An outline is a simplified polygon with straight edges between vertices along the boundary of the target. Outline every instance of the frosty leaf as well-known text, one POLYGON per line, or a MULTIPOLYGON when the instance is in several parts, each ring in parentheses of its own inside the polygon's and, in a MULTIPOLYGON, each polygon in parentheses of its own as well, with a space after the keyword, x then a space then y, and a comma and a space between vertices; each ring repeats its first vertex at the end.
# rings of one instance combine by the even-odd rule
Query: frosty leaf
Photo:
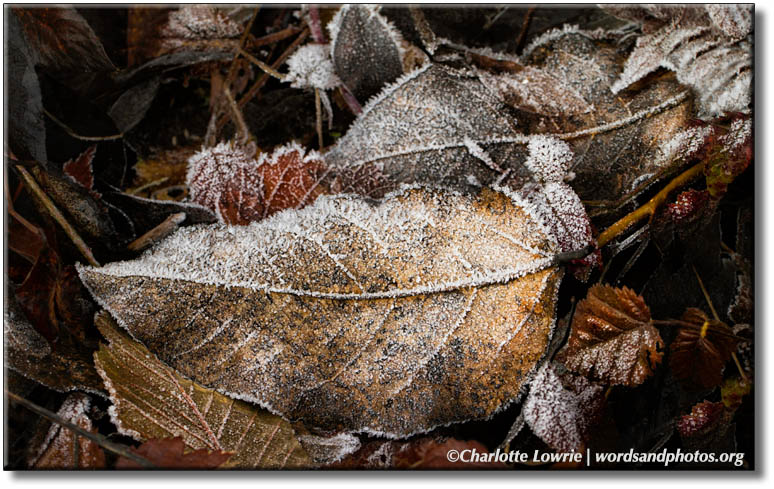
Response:
POLYGON ((161 31, 160 35, 163 39, 161 48, 163 53, 183 48, 188 49, 229 49, 225 46, 219 46, 217 42, 237 38, 242 32, 242 27, 232 20, 220 10, 211 6, 201 5, 185 5, 169 14, 168 21, 161 31))
MULTIPOLYGON (((690 414, 681 416, 677 421, 676 427, 684 447, 689 451, 696 451, 717 453, 727 451, 732 451, 736 448, 735 433, 735 426, 732 422, 733 418, 733 411, 726 409, 722 402, 704 401, 693 406, 690 414)), ((732 458, 728 462, 729 466, 732 461, 736 466, 736 461, 732 458)))
POLYGON ((642 297, 626 287, 620 289, 609 286, 595 285, 589 290, 586 298, 579 303, 575 312, 568 344, 559 353, 557 358, 572 371, 609 384, 631 386, 639 385, 652 374, 664 354, 658 350, 664 346, 659 333, 651 322, 650 312, 642 297))
MULTIPOLYGON (((184 452, 186 446, 181 436, 176 438, 154 439, 149 440, 136 448, 131 448, 131 451, 151 462, 158 468, 173 469, 213 469, 218 467, 228 460, 232 454, 222 452, 203 449, 184 452)), ((122 457, 116 463, 116 469, 139 469, 144 468, 132 460, 122 457)))
POLYGON ((677 424, 677 429, 681 437, 690 437, 699 435, 702 431, 706 431, 723 418, 726 410, 722 402, 714 402, 704 401, 693 406, 689 415, 683 415, 677 424))
POLYGON ((301 47, 287 60, 288 72, 284 81, 290 82, 292 87, 299 88, 314 88, 326 90, 332 89, 340 85, 341 81, 336 74, 330 56, 330 46, 321 44, 308 44, 301 47))
POLYGON ((284 212, 249 226, 203 226, 183 228, 137 260, 110 264, 101 268, 81 267, 81 276, 94 295, 139 340, 164 361, 197 382, 263 406, 320 433, 355 432, 381 433, 395 437, 428 431, 436 426, 490 416, 517 398, 523 382, 543 354, 552 331, 555 301, 561 270, 552 265, 557 246, 533 215, 531 205, 487 189, 475 196, 418 187, 391 194, 378 204, 349 195, 321 198, 305 209, 284 212))
POLYGON ((704 172, 706 176, 708 189, 712 198, 721 198, 725 193, 728 185, 750 165, 753 155, 752 132, 752 124, 750 118, 738 117, 733 119, 730 127, 727 132, 715 125, 707 140, 704 172))
POLYGON ((688 308, 683 315, 680 328, 677 336, 670 346, 670 365, 676 377, 699 388, 709 388, 721 384, 724 365, 731 359, 731 354, 735 351, 738 339, 727 325, 717 320, 710 320, 703 311, 693 308, 688 308))
MULTIPOLYGON (((28 462, 31 467, 37 469, 53 469, 57 470, 76 469, 105 469, 105 455, 102 449, 95 443, 56 423, 52 423, 47 435, 37 452, 28 462)), ((56 414, 62 418, 88 431, 97 432, 88 416, 91 403, 87 395, 75 392, 67 397, 56 414)))
POLYGON ((393 81, 403 73, 402 50, 402 39, 395 27, 379 13, 380 7, 369 5, 344 5, 328 25, 331 38, 331 54, 336 73, 353 94, 360 100, 366 100, 377 93, 385 85, 393 81))
POLYGON ((604 402, 604 389, 602 385, 591 382, 585 378, 568 373, 561 374, 562 367, 548 361, 538 372, 530 385, 530 392, 523 407, 524 419, 535 434, 547 444, 559 452, 569 452, 579 450, 588 441, 589 429, 595 423, 604 402))
POLYGON ((613 92, 617 93, 661 67, 674 71, 680 82, 693 88, 698 96, 699 115, 706 118, 718 116, 726 112, 749 112, 751 97, 752 71, 752 48, 745 39, 752 31, 752 12, 749 6, 718 6, 706 6, 706 13, 699 8, 689 8, 687 16, 685 7, 674 7, 663 10, 669 15, 662 27, 655 32, 641 36, 629 58, 619 79, 612 87, 613 92))
POLYGON ((516 72, 493 75, 486 72, 480 72, 481 79, 489 86, 495 89, 508 104, 521 109, 541 114, 557 117, 563 117, 582 114, 590 112, 594 108, 575 89, 553 75, 535 67, 525 66, 516 72))
POLYGON ((276 148, 271 154, 262 153, 257 160, 247 156, 243 149, 232 143, 221 143, 215 147, 203 149, 189 159, 187 178, 191 200, 212 210, 222 222, 233 224, 244 224, 265 218, 281 210, 299 208, 312 202, 325 191, 320 182, 326 173, 320 156, 315 150, 308 153, 296 143, 276 148))
POLYGON ((233 452, 225 466, 233 468, 263 468, 308 467, 312 463, 299 444, 292 427, 283 419, 240 401, 229 398, 188 380, 161 362, 145 348, 120 330, 107 313, 102 312, 95 320, 100 331, 109 341, 109 345, 103 345, 95 355, 95 363, 113 402, 109 412, 120 433, 144 441, 152 439, 182 437, 187 449, 233 452))

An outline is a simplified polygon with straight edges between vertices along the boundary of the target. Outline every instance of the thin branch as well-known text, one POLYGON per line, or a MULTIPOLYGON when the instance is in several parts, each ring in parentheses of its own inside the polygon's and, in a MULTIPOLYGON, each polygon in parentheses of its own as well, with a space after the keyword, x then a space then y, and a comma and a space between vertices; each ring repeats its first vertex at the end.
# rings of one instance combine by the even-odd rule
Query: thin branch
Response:
POLYGON ((143 457, 131 451, 127 446, 115 443, 109 440, 104 436, 98 433, 92 433, 48 410, 22 397, 7 390, 5 390, 6 395, 14 402, 20 404, 31 411, 63 427, 68 429, 81 436, 90 440, 106 450, 111 452, 117 455, 131 460, 146 468, 156 468, 155 464, 143 457))
POLYGON ((318 146, 321 151, 323 147, 323 140, 322 117, 322 112, 320 92, 321 91, 317 88, 314 89, 315 97, 316 119, 316 127, 318 138, 318 146))
POLYGON ((44 108, 43 109, 43 113, 47 116, 73 138, 86 141, 109 141, 121 139, 125 136, 121 133, 116 135, 106 136, 84 136, 77 133, 44 108))
POLYGON ((225 96, 232 114, 232 118, 236 125, 240 136, 239 135, 240 142, 245 143, 249 140, 249 131, 243 117, 241 111, 233 97, 229 88, 225 87, 223 92, 225 96))
POLYGON ((261 37, 250 40, 250 47, 255 48, 273 44, 290 37, 302 31, 302 28, 295 26, 289 26, 279 31, 261 37))
POLYGON ((633 225, 646 217, 652 216, 655 212, 667 198, 672 191, 687 184, 695 178, 702 174, 704 163, 700 162, 690 168, 676 177, 644 205, 632 212, 628 214, 608 228, 598 236, 597 241, 600 248, 624 232, 633 225))
POLYGON ((241 55, 257 66, 266 73, 272 76, 281 81, 284 81, 285 76, 274 69, 270 66, 255 57, 246 51, 240 48, 239 51, 241 55))
POLYGON ((183 211, 169 216, 161 223, 129 244, 127 248, 132 251, 140 251, 168 236, 177 229, 179 225, 185 220, 186 215, 183 211))
POLYGON ((21 175, 27 186, 38 199, 46 210, 63 229, 68 236, 81 253, 92 266, 99 267, 100 265, 92 254, 91 250, 74 228, 66 219, 65 217, 50 198, 45 193, 32 176, 24 167, 16 164, 16 169, 21 175))

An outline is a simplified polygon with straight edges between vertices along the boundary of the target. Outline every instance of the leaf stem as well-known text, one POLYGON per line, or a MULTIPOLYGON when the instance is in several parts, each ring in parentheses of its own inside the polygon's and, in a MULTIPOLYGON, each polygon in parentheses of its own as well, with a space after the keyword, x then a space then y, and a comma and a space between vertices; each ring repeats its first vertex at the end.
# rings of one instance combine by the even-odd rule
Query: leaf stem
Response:
POLYGON ((51 216, 59 224, 81 253, 92 266, 96 267, 100 266, 90 249, 77 232, 49 197, 45 193, 35 180, 33 176, 21 165, 16 165, 16 169, 21 175, 26 185, 38 199, 46 210, 51 216))
POLYGON ((5 393, 12 401, 20 404, 31 411, 39 415, 92 441, 101 447, 115 454, 131 460, 146 468, 156 468, 155 464, 143 457, 133 452, 126 446, 108 440, 105 436, 98 433, 93 433, 84 429, 77 425, 68 421, 56 414, 6 389, 5 393))
POLYGON ((624 232, 633 225, 646 217, 652 216, 665 200, 672 191, 687 184, 702 173, 704 163, 700 162, 693 166, 676 177, 657 194, 646 203, 634 211, 628 214, 612 225, 599 235, 597 239, 600 248, 624 232))

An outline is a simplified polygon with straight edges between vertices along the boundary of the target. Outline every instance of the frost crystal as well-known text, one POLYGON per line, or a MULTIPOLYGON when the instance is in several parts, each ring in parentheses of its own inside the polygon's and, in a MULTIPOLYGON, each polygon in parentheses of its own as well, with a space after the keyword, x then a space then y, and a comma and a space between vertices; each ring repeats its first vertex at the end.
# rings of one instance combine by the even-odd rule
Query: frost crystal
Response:
POLYGON ((289 71, 285 81, 291 82, 291 86, 297 88, 315 88, 325 90, 330 90, 341 84, 341 81, 335 72, 332 60, 330 58, 330 46, 322 44, 308 44, 299 48, 287 61, 289 71))
POLYGON ((565 142, 554 137, 541 135, 531 136, 528 145, 529 155, 524 164, 541 180, 545 182, 562 182, 572 162, 574 156, 568 144, 565 142))
POLYGON ((580 448, 588 434, 588 430, 601 406, 603 395, 603 386, 591 383, 583 377, 564 374, 570 385, 566 387, 557 372, 557 364, 546 362, 536 375, 530 386, 530 391, 523 408, 525 420, 535 434, 550 446, 560 452, 571 452, 580 448))

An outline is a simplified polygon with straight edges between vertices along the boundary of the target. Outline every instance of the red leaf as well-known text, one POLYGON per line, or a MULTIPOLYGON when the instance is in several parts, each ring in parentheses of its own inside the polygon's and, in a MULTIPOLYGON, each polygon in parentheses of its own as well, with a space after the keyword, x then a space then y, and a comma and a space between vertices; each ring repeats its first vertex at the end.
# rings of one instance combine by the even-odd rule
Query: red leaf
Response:
POLYGON ((231 143, 222 143, 214 147, 204 149, 190 158, 187 178, 192 200, 214 211, 223 223, 244 225, 263 219, 284 209, 300 208, 312 202, 327 189, 320 182, 325 175, 325 167, 319 154, 313 151, 305 155, 305 150, 296 144, 282 146, 270 154, 261 154, 257 160, 248 156, 243 149, 231 143))
MULTIPOLYGON (((228 460, 232 454, 227 452, 211 451, 204 449, 197 450, 184 453, 184 443, 181 437, 160 439, 151 439, 136 448, 130 450, 150 461, 159 468, 176 469, 210 469, 217 468, 228 460)), ((116 464, 117 469, 141 469, 140 464, 120 456, 116 464)))
MULTIPOLYGON (((96 152, 96 145, 92 145, 77 157, 64 163, 63 168, 64 173, 76 182, 86 189, 92 191, 94 182, 92 166, 92 162, 96 152)), ((99 193, 95 196, 99 197, 99 193)))
POLYGON ((677 423, 677 428, 678 432, 682 438, 699 436, 710 430, 726 416, 726 410, 722 402, 716 402, 704 401, 692 407, 691 414, 682 416, 677 423))
POLYGON ((652 374, 663 355, 659 350, 664 346, 657 329, 652 325, 650 312, 642 297, 626 287, 617 289, 610 286, 595 285, 589 290, 586 298, 579 303, 573 318, 571 333, 567 345, 556 358, 570 370, 603 382, 631 386, 639 385, 652 374))

